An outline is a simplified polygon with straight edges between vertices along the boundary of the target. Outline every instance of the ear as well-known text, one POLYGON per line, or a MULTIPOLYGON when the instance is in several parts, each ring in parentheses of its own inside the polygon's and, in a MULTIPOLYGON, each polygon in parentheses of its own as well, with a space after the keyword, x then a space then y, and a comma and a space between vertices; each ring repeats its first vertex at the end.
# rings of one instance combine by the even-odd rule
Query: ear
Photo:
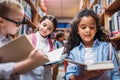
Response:
POLYGON ((3 18, 0 17, 0 23, 3 23, 3 18))
POLYGON ((4 21, 2 17, 0 17, 0 26, 4 25, 4 21))

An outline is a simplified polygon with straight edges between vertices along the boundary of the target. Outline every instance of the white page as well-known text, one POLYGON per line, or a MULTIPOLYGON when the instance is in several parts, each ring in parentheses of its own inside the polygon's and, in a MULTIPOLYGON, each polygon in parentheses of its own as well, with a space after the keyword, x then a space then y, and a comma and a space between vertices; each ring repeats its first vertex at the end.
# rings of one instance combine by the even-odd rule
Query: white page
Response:
POLYGON ((50 62, 59 61, 63 52, 64 48, 65 47, 62 47, 60 48, 47 53, 46 54, 48 57, 50 62))

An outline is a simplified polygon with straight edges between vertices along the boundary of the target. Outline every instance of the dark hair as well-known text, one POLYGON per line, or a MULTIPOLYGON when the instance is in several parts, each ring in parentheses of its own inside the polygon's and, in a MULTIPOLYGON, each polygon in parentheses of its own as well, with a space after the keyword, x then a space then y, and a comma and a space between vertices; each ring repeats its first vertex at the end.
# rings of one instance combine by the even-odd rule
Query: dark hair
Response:
POLYGON ((44 15, 42 19, 41 17, 40 23, 46 19, 48 19, 52 22, 54 26, 54 30, 52 31, 55 31, 57 27, 57 20, 55 16, 51 15, 46 15, 45 17, 44 15))
MULTIPOLYGON (((52 31, 55 31, 57 27, 57 20, 55 16, 51 15, 46 15, 42 17, 40 21, 40 23, 45 20, 48 19, 52 22, 54 26, 54 30, 52 31)), ((35 32, 39 30, 39 26, 35 31, 35 32)), ((51 38, 51 34, 50 35, 49 33, 48 38, 51 38)))
POLYGON ((99 25, 99 19, 97 14, 93 11, 89 9, 84 9, 76 15, 73 19, 71 23, 71 31, 69 37, 68 36, 67 42, 65 46, 66 48, 64 53, 68 53, 69 55, 70 51, 70 49, 71 51, 74 47, 79 45, 82 41, 81 37, 80 37, 78 33, 77 35, 78 30, 78 26, 82 17, 86 16, 90 16, 93 17, 94 21, 95 20, 97 31, 94 38, 95 40, 96 38, 100 41, 110 41, 109 36, 104 33, 104 32, 99 25))
POLYGON ((63 36, 64 36, 64 32, 60 31, 56 33, 56 40, 57 40, 63 36))

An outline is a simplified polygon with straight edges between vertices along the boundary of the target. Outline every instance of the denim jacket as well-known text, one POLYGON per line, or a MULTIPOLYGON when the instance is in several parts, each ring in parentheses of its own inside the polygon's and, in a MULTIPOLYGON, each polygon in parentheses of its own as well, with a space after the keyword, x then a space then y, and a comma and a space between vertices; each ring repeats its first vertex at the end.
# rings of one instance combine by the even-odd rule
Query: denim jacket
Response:
MULTIPOLYGON (((108 54, 110 49, 109 47, 109 43, 105 42, 100 42, 102 41, 95 40, 93 44, 92 51, 94 58, 94 62, 100 62, 108 60, 108 58, 109 54, 108 54)), ((111 54, 111 58, 115 66, 116 67, 112 70, 106 71, 101 77, 94 79, 97 80, 120 80, 120 75, 119 71, 118 66, 115 55, 115 51, 113 47, 112 46, 111 54)), ((84 56, 85 49, 83 43, 79 43, 81 44, 78 46, 77 46, 71 50, 68 58, 74 61, 81 62, 79 63, 84 63, 84 59, 85 55, 84 56)), ((80 66, 71 64, 69 63, 67 68, 66 75, 66 80, 69 80, 70 76, 73 75, 80 75, 82 74, 82 70, 81 70, 80 66)))

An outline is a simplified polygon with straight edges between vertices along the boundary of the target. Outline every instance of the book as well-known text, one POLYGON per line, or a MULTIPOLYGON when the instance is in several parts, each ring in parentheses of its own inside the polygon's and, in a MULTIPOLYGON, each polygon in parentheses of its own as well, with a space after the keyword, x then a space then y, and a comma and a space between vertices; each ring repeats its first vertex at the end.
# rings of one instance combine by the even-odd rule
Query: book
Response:
MULTIPOLYGON (((21 61, 25 59, 29 56, 30 53, 34 48, 30 41, 28 40, 27 35, 22 35, 18 37, 12 41, 5 45, 1 47, 0 48, 0 58, 1 62, 5 62, 3 63, 8 62, 16 62, 21 61)), ((49 61, 47 57, 45 57, 40 61, 39 65, 42 65, 49 61)))
POLYGON ((64 58, 65 58, 65 55, 62 55, 64 48, 65 47, 60 47, 62 48, 59 48, 55 50, 51 51, 47 53, 44 53, 48 56, 49 62, 45 63, 45 65, 56 64, 57 64, 61 63, 64 58))
MULTIPOLYGON (((5 62, 3 63, 8 62, 16 62, 21 61, 27 58, 32 50, 34 49, 34 47, 27 37, 27 35, 23 34, 25 35, 22 35, 13 40, 7 44, 1 47, 0 48, 0 58, 1 62, 5 62)), ((44 65, 59 63, 62 61, 65 56, 62 56, 62 53, 64 49, 64 47, 61 47, 61 48, 54 50, 50 52, 45 53, 45 55, 48 57, 42 58, 44 59, 40 61, 39 65, 43 65, 46 64, 44 65)))
POLYGON ((64 59, 67 61, 73 64, 82 66, 83 68, 89 71, 100 70, 109 70, 114 68, 114 65, 112 61, 110 60, 101 62, 95 63, 88 65, 77 62, 67 59, 64 59))

